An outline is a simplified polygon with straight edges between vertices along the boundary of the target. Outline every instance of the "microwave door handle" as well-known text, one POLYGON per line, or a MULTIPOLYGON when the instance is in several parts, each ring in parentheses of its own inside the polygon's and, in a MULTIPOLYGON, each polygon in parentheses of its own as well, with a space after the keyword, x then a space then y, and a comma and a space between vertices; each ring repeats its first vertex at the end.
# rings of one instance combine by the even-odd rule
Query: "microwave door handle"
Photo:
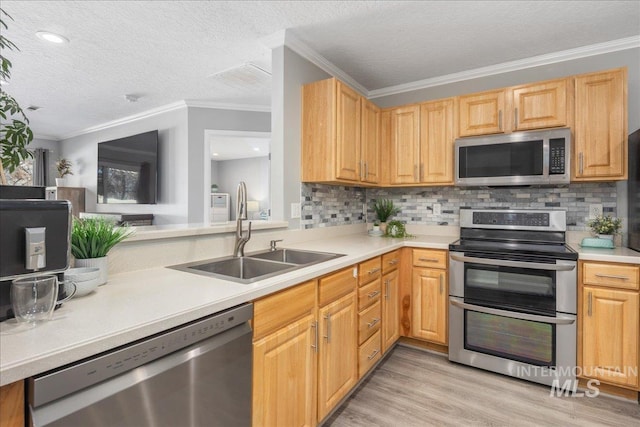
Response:
POLYGON ((555 271, 570 271, 575 269, 575 265, 559 264, 561 265, 540 263, 515 261, 479 258, 455 255, 450 255, 450 258, 457 261, 474 263, 479 264, 492 265, 510 267, 542 270, 555 271))
POLYGON ((572 318, 554 317, 543 316, 517 312, 503 310, 480 306, 466 303, 451 299, 450 303, 458 308, 470 310, 487 314, 500 316, 542 323, 561 325, 567 325, 572 324, 576 321, 572 318))

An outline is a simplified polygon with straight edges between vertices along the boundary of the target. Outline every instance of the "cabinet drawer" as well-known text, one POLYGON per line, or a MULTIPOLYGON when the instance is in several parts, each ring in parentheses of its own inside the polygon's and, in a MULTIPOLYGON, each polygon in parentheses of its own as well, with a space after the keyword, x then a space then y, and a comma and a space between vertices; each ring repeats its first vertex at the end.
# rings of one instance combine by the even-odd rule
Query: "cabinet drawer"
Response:
POLYGON ((400 250, 395 250, 397 251, 390 252, 386 254, 382 255, 382 274, 385 274, 398 268, 400 261, 400 250))
POLYGON ((604 286, 616 288, 638 290, 640 281, 639 277, 640 273, 640 267, 629 265, 594 263, 589 263, 585 262, 583 265, 583 284, 604 286))
POLYGON ((356 275, 354 272, 354 267, 349 267, 324 277, 319 280, 318 295, 318 305, 321 307, 355 290, 357 283, 356 275))
POLYGON ((377 257, 366 261, 359 264, 358 269, 359 285, 361 286, 374 280, 381 277, 381 257, 377 257))
POLYGON ((381 336, 380 332, 377 332, 365 343, 359 348, 359 362, 358 369, 359 377, 362 377, 381 357, 381 336))
POLYGON ((258 300, 254 302, 254 315, 253 324, 254 340, 259 339, 284 326, 290 324, 308 314, 313 313, 315 307, 316 285, 316 281, 310 281, 277 293, 258 300))
POLYGON ((379 301, 381 297, 381 280, 379 279, 359 288, 358 293, 358 311, 361 311, 371 305, 379 301))
POLYGON ((381 316, 381 306, 380 301, 376 303, 359 314, 359 338, 358 343, 359 345, 363 343, 376 332, 380 330, 381 316))
POLYGON ((413 249, 413 265, 419 267, 438 268, 442 269, 446 269, 447 265, 447 251, 438 250, 422 249, 413 249))

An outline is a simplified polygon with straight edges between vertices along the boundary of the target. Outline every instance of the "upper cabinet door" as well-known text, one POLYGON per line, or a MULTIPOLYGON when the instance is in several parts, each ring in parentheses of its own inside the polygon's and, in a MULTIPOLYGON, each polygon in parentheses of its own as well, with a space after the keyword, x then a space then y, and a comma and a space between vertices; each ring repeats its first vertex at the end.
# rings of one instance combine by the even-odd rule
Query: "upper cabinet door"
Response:
POLYGON ((519 86, 512 88, 513 104, 513 130, 516 131, 566 126, 568 124, 567 103, 567 87, 568 83, 567 79, 556 80, 519 86))
POLYGON ((376 105, 362 97, 362 108, 361 149, 362 157, 360 166, 361 168, 361 179, 363 182, 374 183, 380 182, 379 161, 381 141, 380 128, 380 119, 381 115, 380 110, 376 105))
POLYGON ((396 108, 391 111, 391 174, 390 178, 391 184, 415 183, 419 181, 418 173, 418 168, 420 144, 420 105, 412 105, 406 107, 396 108))
POLYGON ((421 104, 420 109, 420 163, 419 168, 420 182, 427 183, 453 184, 454 154, 454 139, 453 135, 454 127, 454 102, 452 98, 441 101, 437 101, 421 104))
POLYGON ((505 120, 505 89, 461 96, 458 99, 459 135, 462 137, 489 134, 502 133, 506 131, 505 120))
POLYGON ((578 76, 575 81, 575 106, 574 149, 573 167, 575 172, 573 180, 622 180, 627 179, 626 161, 627 155, 627 68, 578 76))
POLYGON ((339 81, 337 87, 336 130, 336 178, 340 179, 356 181, 360 181, 360 150, 361 100, 361 96, 353 90, 339 81))

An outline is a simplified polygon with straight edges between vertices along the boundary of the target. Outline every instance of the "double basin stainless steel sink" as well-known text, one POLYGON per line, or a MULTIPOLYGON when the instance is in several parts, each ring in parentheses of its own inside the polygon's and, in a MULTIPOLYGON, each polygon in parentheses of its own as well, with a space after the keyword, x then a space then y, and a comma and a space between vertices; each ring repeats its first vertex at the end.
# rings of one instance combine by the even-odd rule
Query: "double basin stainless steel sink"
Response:
POLYGON ((177 270, 243 283, 250 283, 308 266, 340 257, 345 255, 341 254, 298 250, 284 248, 254 253, 240 257, 228 257, 194 262, 168 267, 177 270))

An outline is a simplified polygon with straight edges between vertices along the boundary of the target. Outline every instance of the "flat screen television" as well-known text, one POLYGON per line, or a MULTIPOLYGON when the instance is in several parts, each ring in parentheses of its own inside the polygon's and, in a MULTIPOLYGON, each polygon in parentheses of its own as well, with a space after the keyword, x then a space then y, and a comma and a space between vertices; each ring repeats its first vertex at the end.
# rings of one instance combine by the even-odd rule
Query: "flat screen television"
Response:
POLYGON ((105 204, 157 204, 158 146, 158 130, 113 140, 98 143, 97 202, 105 204))

